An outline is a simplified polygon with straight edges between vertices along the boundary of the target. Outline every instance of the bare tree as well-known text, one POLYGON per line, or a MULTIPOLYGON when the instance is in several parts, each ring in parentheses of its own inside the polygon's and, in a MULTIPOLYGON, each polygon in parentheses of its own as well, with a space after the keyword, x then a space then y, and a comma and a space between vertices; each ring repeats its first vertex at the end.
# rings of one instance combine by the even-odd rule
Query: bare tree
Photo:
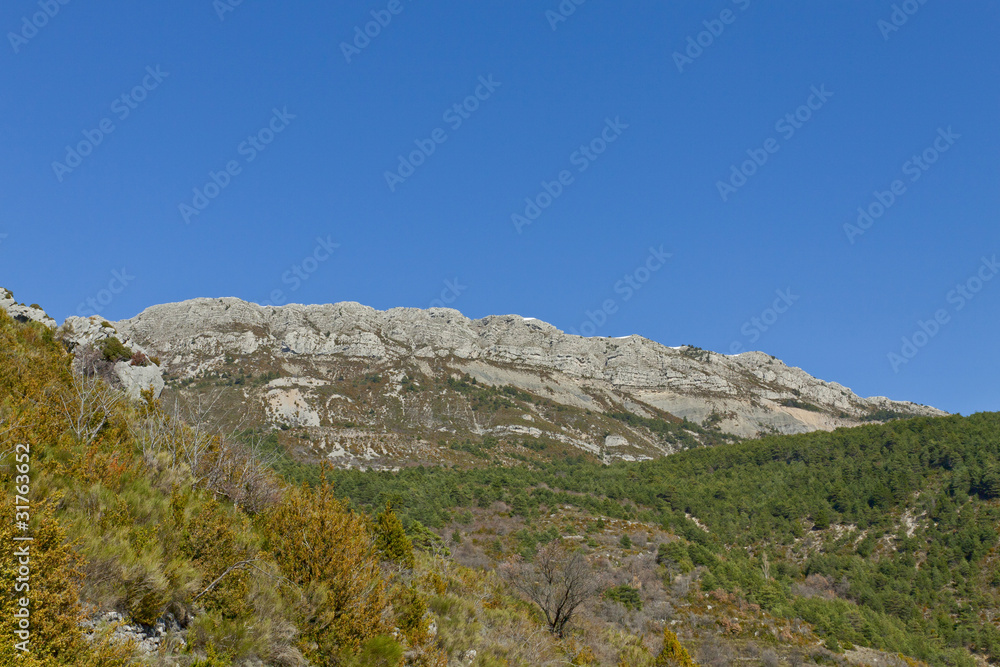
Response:
POLYGON ((173 470, 184 469, 194 485, 208 489, 253 513, 259 512, 277 500, 279 489, 274 480, 272 468, 277 456, 266 448, 264 436, 254 431, 244 432, 241 420, 231 433, 222 432, 215 421, 216 407, 219 396, 207 398, 201 397, 185 409, 175 402, 172 413, 167 414, 158 410, 152 411, 130 424, 131 436, 141 449, 148 464, 154 466, 166 466, 173 470))
MULTIPOLYGON (((2 412, 3 408, 0 405, 0 443, 6 434, 14 431, 20 428, 20 423, 9 424, 4 417, 2 412)), ((4 460, 8 454, 14 453, 14 448, 0 453, 0 461, 4 460)))
POLYGON ((108 387, 99 377, 75 375, 70 386, 55 396, 73 434, 81 444, 88 445, 94 440, 116 405, 122 400, 122 394, 108 387))
POLYGON ((172 469, 177 463, 175 428, 167 416, 158 411, 152 411, 142 417, 130 420, 128 426, 132 437, 137 446, 141 449, 144 460, 148 463, 154 462, 161 453, 167 452, 170 458, 169 464, 172 469))
POLYGON ((121 380, 114 371, 115 362, 105 359, 103 352, 95 348, 91 344, 87 344, 73 348, 74 359, 73 364, 74 375, 80 375, 90 378, 99 378, 103 380, 110 386, 118 388, 121 384, 121 380))
POLYGON ((598 589, 598 583, 590 566, 581 552, 570 550, 557 542, 552 542, 539 550, 533 562, 526 562, 518 556, 501 566, 500 573, 506 581, 540 608, 544 615, 550 631, 560 637, 564 636, 565 629, 579 606, 595 595, 598 589))
POLYGON ((219 436, 205 478, 206 486, 229 499, 249 512, 257 513, 276 501, 279 492, 277 487, 273 482, 272 466, 277 456, 268 452, 264 446, 264 437, 257 433, 253 433, 241 440, 232 435, 219 436))
POLYGON ((715 636, 710 635, 703 638, 698 650, 698 664, 707 667, 727 667, 733 663, 733 654, 728 645, 724 643, 715 636))

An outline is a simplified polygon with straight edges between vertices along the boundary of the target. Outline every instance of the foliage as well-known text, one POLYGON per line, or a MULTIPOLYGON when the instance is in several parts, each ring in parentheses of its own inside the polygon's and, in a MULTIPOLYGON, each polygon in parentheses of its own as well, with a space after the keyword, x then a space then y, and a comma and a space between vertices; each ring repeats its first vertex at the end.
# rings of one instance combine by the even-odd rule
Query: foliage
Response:
POLYGON ((335 655, 343 646, 357 651, 363 643, 390 630, 385 620, 389 605, 386 593, 386 583, 381 576, 378 555, 366 518, 350 510, 334 496, 332 487, 325 482, 316 488, 301 487, 289 490, 283 502, 275 507, 262 518, 264 533, 270 537, 270 551, 282 574, 302 592, 302 598, 298 605, 299 626, 303 635, 302 649, 306 656, 323 664, 323 656, 335 655))
POLYGON ((403 647, 391 637, 386 635, 379 635, 368 640, 362 647, 356 657, 350 659, 348 665, 359 667, 397 667, 403 664, 403 647))
POLYGON ((600 518, 653 521, 683 537, 658 550, 660 562, 683 573, 702 567, 702 588, 736 592, 773 613, 814 623, 818 630, 846 642, 902 653, 936 664, 964 662, 971 650, 1000 659, 1000 630, 980 620, 1000 603, 996 585, 987 583, 1000 524, 1000 473, 1000 414, 985 413, 967 417, 921 418, 793 436, 772 436, 722 447, 698 448, 653 461, 602 466, 578 456, 521 467, 468 470, 413 468, 394 473, 333 472, 338 489, 361 507, 376 507, 388 498, 406 499, 394 509, 402 518, 441 527, 467 508, 520 499, 525 516, 572 506, 600 518), (845 584, 837 600, 797 598, 792 586, 814 574, 845 584), (809 557, 797 547, 811 527, 820 548, 809 557), (900 530, 904 513, 917 519, 910 536, 900 530), (770 549, 771 576, 765 576, 760 550, 770 549), (687 517, 695 516, 706 531, 687 517))
POLYGON ((633 611, 641 611, 643 606, 639 590, 635 588, 623 584, 605 590, 602 594, 603 599, 620 604, 628 610, 633 611))
POLYGON ((134 351, 131 356, 130 361, 130 365, 135 366, 149 366, 151 362, 149 358, 143 353, 139 351, 134 351))
POLYGON ((115 336, 110 336, 99 343, 99 348, 105 360, 111 362, 124 361, 132 359, 133 353, 131 349, 126 346, 115 336))
MULTIPOLYGON (((85 641, 78 625, 81 614, 78 593, 80 575, 78 558, 66 541, 66 532, 55 517, 53 505, 46 503, 34 508, 38 515, 30 530, 31 542, 16 542, 12 512, 8 510, 0 524, 0 540, 14 557, 0 560, 0 585, 5 594, 0 597, 0 664, 40 666, 57 665, 126 665, 131 651, 109 647, 104 641, 92 646, 85 641), (14 614, 26 609, 29 636, 16 636, 16 630, 23 630, 14 614), (30 571, 26 579, 18 569, 26 563, 30 571), (23 642, 24 651, 16 649, 18 642, 23 642), (19 601, 28 601, 26 608, 19 601)), ((3 496, 4 507, 14 509, 14 498, 3 496)))
MULTIPOLYGON (((630 558, 655 549, 659 577, 680 587, 681 595, 729 597, 783 622, 808 624, 829 647, 869 646, 942 665, 972 665, 973 654, 994 662, 1000 659, 1000 632, 991 619, 1000 605, 997 549, 1000 508, 1000 414, 911 419, 822 433, 774 437, 710 448, 698 425, 622 412, 613 418, 648 430, 685 451, 660 460, 604 466, 584 456, 555 457, 512 468, 493 466, 472 470, 416 467, 394 472, 329 471, 288 459, 272 434, 221 435, 198 421, 166 414, 157 401, 129 402, 96 379, 87 384, 72 378, 69 355, 46 326, 15 322, 0 311, 0 453, 0 484, 11 490, 16 474, 10 450, 17 441, 31 444, 33 497, 53 500, 33 507, 33 628, 31 665, 124 665, 130 651, 101 636, 88 643, 80 633, 83 605, 125 611, 135 620, 150 622, 170 612, 189 629, 182 664, 393 664, 444 665, 477 648, 476 664, 593 664, 599 659, 574 642, 593 630, 584 603, 598 591, 598 578, 583 554, 565 548, 559 533, 584 528, 558 518, 567 506, 583 517, 589 544, 607 546, 622 534, 622 520, 656 525, 674 535, 632 546, 630 558), (498 572, 458 566, 433 528, 470 523, 472 514, 497 505, 520 524, 509 533, 503 554, 521 552, 498 572), (267 461, 298 486, 281 490, 266 468, 267 461), (428 629, 432 617, 439 628, 435 639, 428 629)), ((477 395, 481 410, 545 400, 511 388, 487 387, 463 377, 450 390, 477 395)), ((612 663, 649 665, 653 656, 633 634, 598 633, 612 663)), ((10 622, 14 597, 0 597, 0 665, 13 660, 10 622)), ((621 585, 605 591, 605 598, 639 610, 638 588, 621 585)), ((664 635, 665 664, 684 664, 673 633, 664 635)), ((0 560, 0 577, 8 591, 17 566, 8 553, 0 560)), ((484 542, 482 533, 468 526, 456 552, 484 542)), ((2 522, 0 540, 9 543, 12 523, 2 522)), ((476 445, 489 453, 501 445, 485 439, 476 445)))
POLYGON ((681 645, 674 632, 667 627, 664 627, 663 638, 664 645, 661 651, 655 660, 654 667, 697 667, 697 663, 693 661, 685 648, 681 645))
POLYGON ((630 412, 621 411, 608 413, 609 417, 633 426, 644 427, 656 435, 664 442, 685 449, 697 447, 701 444, 714 445, 733 440, 732 436, 711 430, 706 427, 684 420, 671 421, 661 417, 642 417, 630 412), (695 437, 696 434, 701 437, 701 441, 695 437))
POLYGON ((401 567, 409 569, 414 568, 414 560, 413 547, 401 522, 392 509, 391 503, 387 503, 383 512, 376 517, 374 526, 375 540, 375 547, 383 560, 395 563, 401 567))
POLYGON ((683 573, 687 573, 694 569, 695 566, 688 553, 688 549, 681 540, 676 540, 671 542, 659 544, 657 550, 656 563, 677 568, 683 573))

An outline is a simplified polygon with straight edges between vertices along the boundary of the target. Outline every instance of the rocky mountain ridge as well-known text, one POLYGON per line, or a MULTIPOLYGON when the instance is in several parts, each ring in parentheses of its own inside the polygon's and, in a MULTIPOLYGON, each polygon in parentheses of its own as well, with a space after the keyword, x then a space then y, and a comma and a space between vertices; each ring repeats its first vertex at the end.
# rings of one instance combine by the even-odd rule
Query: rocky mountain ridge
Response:
POLYGON ((304 460, 330 459, 338 466, 387 467, 415 464, 482 464, 485 460, 503 464, 533 456, 591 455, 605 461, 649 459, 683 449, 767 434, 829 430, 898 417, 945 415, 935 408, 879 397, 861 398, 839 383, 823 381, 759 351, 727 356, 689 346, 671 348, 641 337, 588 338, 567 334, 540 320, 511 315, 469 319, 456 310, 398 308, 382 311, 351 302, 322 305, 261 306, 234 298, 199 299, 150 307, 133 318, 113 323, 97 318, 71 317, 60 327, 39 306, 18 304, 9 291, 0 289, 0 306, 17 320, 39 322, 52 329, 81 362, 83 351, 102 350, 114 338, 135 358, 112 361, 110 377, 136 399, 147 388, 187 403, 209 395, 219 414, 241 414, 252 426, 274 433, 285 450, 304 460))
POLYGON ((220 387, 261 408, 261 418, 272 425, 308 433, 315 454, 333 457, 343 464, 384 459, 403 463, 412 455, 423 462, 433 448, 452 447, 462 438, 550 439, 610 459, 645 458, 674 451, 680 445, 650 431, 652 419, 676 425, 699 443, 707 432, 739 437, 824 430, 897 416, 946 414, 934 408, 880 397, 861 398, 840 384, 819 380, 760 351, 731 356, 689 347, 671 348, 641 337, 589 338, 566 334, 547 323, 514 315, 469 319, 456 310, 396 308, 382 312, 353 302, 322 305, 261 306, 234 298, 202 299, 150 307, 135 317, 113 324, 123 335, 159 356, 179 392, 220 387), (498 400, 485 407, 483 391, 498 400))

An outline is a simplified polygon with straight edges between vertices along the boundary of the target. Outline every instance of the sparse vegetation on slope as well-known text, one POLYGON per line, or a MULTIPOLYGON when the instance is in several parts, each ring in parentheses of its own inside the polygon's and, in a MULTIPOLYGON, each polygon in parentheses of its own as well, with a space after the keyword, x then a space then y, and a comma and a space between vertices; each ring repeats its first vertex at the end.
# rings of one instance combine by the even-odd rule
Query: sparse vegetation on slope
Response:
MULTIPOLYGON (((16 443, 30 446, 32 573, 30 594, 31 615, 30 653, 16 658, 13 609, 19 604, 13 589, 20 567, 8 548, 1 559, 0 664, 95 667, 135 664, 223 667, 231 665, 444 666, 448 664, 517 665, 593 664, 576 635, 561 640, 546 631, 544 621, 492 571, 458 565, 439 536, 411 520, 405 531, 392 506, 382 505, 377 516, 347 507, 319 468, 284 461, 313 484, 286 486, 263 466, 277 454, 273 440, 253 431, 227 435, 209 427, 209 405, 183 419, 146 395, 143 402, 133 403, 95 377, 73 377, 70 356, 45 325, 16 323, 0 310, 0 476, 6 500, 0 540, 12 544, 15 480, 24 475, 14 455, 16 443), (114 624, 113 611, 129 625, 123 629, 114 624), (136 632, 152 638, 135 643, 136 632)), ((626 635, 606 651, 638 651, 636 635, 626 635)))
POLYGON ((655 461, 606 467, 580 459, 549 463, 535 462, 531 468, 459 471, 420 469, 389 473, 334 472, 337 487, 365 507, 388 495, 407 499, 398 509, 413 520, 445 526, 466 508, 504 503, 512 513, 531 521, 558 507, 571 506, 593 515, 663 526, 687 538, 664 548, 659 560, 680 573, 699 568, 701 589, 726 591, 781 617, 807 621, 834 646, 860 645, 900 652, 937 664, 970 664, 970 653, 1000 659, 1000 631, 997 626, 1000 574, 996 551, 1000 513, 1000 414, 982 414, 971 417, 922 418, 832 432, 767 438, 721 447, 695 449, 655 461))
MULTIPOLYGON (((28 665, 306 665, 582 665, 727 664, 736 659, 772 664, 866 662, 863 646, 934 664, 971 665, 974 656, 999 659, 997 528, 1000 516, 1000 415, 913 419, 838 431, 701 447, 715 432, 665 414, 646 417, 622 410, 601 417, 609 427, 628 426, 685 451, 653 461, 605 465, 547 434, 488 435, 449 446, 492 463, 487 468, 412 467, 389 473, 323 469, 288 451, 288 432, 211 426, 220 405, 170 412, 150 395, 134 403, 93 377, 73 377, 70 356, 48 328, 38 323, 18 323, 0 312, 0 480, 9 495, 20 472, 13 451, 16 443, 31 445, 32 532, 39 570, 32 582, 32 655, 18 662, 28 665), (99 620, 112 610, 136 627, 165 624, 154 649, 122 642, 122 634, 99 620), (570 606, 549 604, 563 588, 570 606)), ((512 405, 573 420, 587 414, 513 387, 482 386, 460 376, 447 388, 416 372, 395 378, 370 371, 343 379, 361 396, 391 387, 409 397, 446 390, 472 399, 483 414, 500 415, 512 405)), ((0 598, 0 660, 13 657, 12 595, 0 598)), ((11 592, 17 572, 8 552, 0 564, 5 590, 11 592)), ((11 539, 12 497, 0 539, 11 539)))

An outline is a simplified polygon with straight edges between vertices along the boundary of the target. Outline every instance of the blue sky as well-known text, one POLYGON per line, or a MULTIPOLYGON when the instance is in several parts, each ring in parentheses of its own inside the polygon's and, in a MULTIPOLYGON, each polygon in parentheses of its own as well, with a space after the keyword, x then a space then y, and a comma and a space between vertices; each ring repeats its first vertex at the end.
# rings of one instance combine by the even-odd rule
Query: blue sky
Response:
POLYGON ((986 0, 812 3, 715 0, 711 2, 496 1, 423 3, 407 0, 342 3, 185 0, 167 5, 11 0, 0 13, 0 282, 23 301, 40 303, 57 318, 96 311, 110 320, 132 316, 149 305, 201 296, 232 296, 276 303, 357 301, 380 309, 446 302, 471 317, 510 313, 538 317, 568 331, 614 336, 637 333, 668 345, 692 344, 722 352, 758 348, 864 395, 890 395, 964 413, 1000 409, 1000 285, 991 257, 1000 253, 999 6, 986 0))

